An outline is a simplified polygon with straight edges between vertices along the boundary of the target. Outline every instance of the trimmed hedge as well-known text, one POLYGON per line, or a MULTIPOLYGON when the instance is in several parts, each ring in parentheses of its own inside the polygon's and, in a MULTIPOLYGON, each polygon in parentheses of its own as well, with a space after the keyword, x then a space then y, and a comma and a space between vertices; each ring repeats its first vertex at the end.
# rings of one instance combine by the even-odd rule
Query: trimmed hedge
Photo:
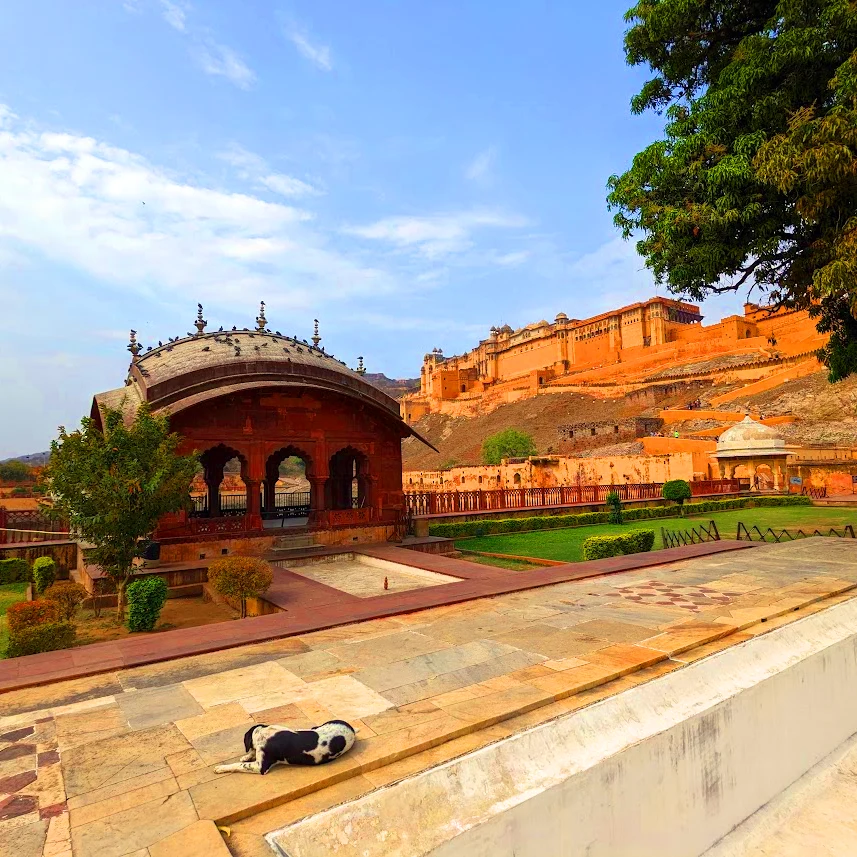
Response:
POLYGON ((128 610, 128 626, 130 631, 152 631, 157 623, 168 593, 167 583, 160 576, 149 576, 131 583, 127 588, 128 610))
POLYGON ((64 622, 52 622, 25 628, 10 634, 6 655, 10 658, 68 648, 73 644, 76 636, 76 629, 72 623, 64 622))
MULTIPOLYGON (((429 535, 448 538, 459 538, 582 526, 609 523, 609 511, 563 515, 539 516, 430 524, 429 535)), ((799 495, 745 497, 684 503, 685 515, 731 510, 751 507, 812 506, 811 498, 799 495)), ((675 517, 679 517, 678 507, 673 505, 623 509, 623 518, 625 522, 675 517)))
POLYGON ((59 608, 55 602, 47 600, 35 600, 30 602, 24 601, 13 604, 7 610, 7 622, 10 633, 14 633, 37 625, 56 622, 59 618, 59 608))
POLYGON ((585 540, 582 547, 584 561, 590 561, 610 557, 651 551, 654 544, 655 530, 638 530, 616 535, 593 536, 585 540))
POLYGON ((29 566, 26 560, 22 558, 9 558, 7 559, 0 559, 0 584, 14 583, 19 582, 27 582, 30 578, 30 571, 29 566))
POLYGON ((32 575, 36 594, 40 595, 53 584, 56 578, 56 566, 54 560, 48 556, 41 556, 34 561, 32 575))

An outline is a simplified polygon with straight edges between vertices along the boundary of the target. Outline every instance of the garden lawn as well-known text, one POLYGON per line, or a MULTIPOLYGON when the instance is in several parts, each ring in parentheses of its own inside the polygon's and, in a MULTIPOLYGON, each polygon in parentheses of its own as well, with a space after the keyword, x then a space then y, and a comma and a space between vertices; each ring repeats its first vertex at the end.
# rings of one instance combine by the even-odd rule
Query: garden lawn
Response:
POLYGON ((686 529, 697 524, 715 520, 722 539, 735 539, 738 521, 749 527, 756 525, 763 531, 767 528, 782 529, 825 530, 831 527, 841 528, 850 523, 857 529, 857 514, 845 508, 827 507, 795 506, 791 507, 761 507, 722 512, 712 512, 682 519, 676 518, 636 521, 621 525, 599 524, 580 527, 483 536, 456 540, 456 547, 462 550, 487 552, 572 562, 582 561, 582 544, 590 536, 611 535, 632 530, 655 529, 654 551, 662 549, 661 528, 673 531, 686 529))
POLYGON ((27 583, 25 582, 0 585, 0 658, 5 658, 5 655, 8 642, 8 630, 7 626, 6 613, 9 607, 15 603, 25 600, 26 597, 27 583))

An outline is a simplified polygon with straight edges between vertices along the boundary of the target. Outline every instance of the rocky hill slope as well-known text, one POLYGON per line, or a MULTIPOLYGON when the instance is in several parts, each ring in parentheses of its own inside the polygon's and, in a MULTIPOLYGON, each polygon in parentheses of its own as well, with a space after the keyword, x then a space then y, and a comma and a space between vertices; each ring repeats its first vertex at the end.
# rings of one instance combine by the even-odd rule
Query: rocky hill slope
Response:
MULTIPOLYGON (((506 428, 514 428, 532 434, 540 454, 572 454, 581 456, 627 454, 637 450, 637 445, 610 443, 606 437, 604 445, 586 450, 571 450, 559 435, 558 426, 569 423, 621 421, 630 417, 656 415, 661 408, 682 407, 697 397, 705 407, 709 400, 737 386, 711 384, 703 390, 678 384, 667 394, 659 394, 647 401, 637 396, 602 399, 575 393, 547 394, 499 407, 487 414, 455 418, 439 414, 428 415, 414 425, 417 430, 438 447, 439 453, 434 452, 412 437, 403 443, 404 470, 428 470, 456 464, 479 464, 482 439, 506 428)), ((765 416, 792 414, 799 418, 795 424, 781 426, 780 430, 788 442, 857 445, 857 376, 831 386, 827 381, 826 370, 784 383, 769 391, 736 399, 713 409, 759 413, 765 416)), ((715 421, 699 420, 670 426, 670 430, 678 429, 682 435, 719 425, 715 421)))

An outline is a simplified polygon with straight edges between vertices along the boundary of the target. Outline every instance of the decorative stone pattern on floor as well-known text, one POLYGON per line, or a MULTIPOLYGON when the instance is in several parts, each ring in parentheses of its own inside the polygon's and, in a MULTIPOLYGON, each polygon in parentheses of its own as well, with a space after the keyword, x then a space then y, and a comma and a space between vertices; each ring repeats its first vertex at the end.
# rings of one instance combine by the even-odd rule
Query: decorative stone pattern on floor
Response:
POLYGON ((0 853, 24 857, 149 857, 171 854, 229 855, 213 823, 230 826, 229 849, 237 855, 264 855, 262 835, 338 801, 352 798, 628 688, 852 596, 857 583, 857 544, 816 539, 707 557, 595 579, 568 582, 343 626, 308 634, 0 695, 0 853), (241 756, 243 734, 254 722, 309 727, 332 718, 347 718, 359 730, 356 748, 336 762, 316 768, 277 768, 265 777, 214 773, 214 765, 241 756))

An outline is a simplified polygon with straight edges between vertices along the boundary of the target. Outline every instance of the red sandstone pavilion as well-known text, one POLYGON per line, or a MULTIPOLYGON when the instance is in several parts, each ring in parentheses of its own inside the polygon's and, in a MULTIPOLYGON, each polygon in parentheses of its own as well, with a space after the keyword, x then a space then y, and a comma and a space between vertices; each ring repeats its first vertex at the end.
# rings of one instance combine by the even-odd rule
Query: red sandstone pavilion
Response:
POLYGON ((401 439, 418 434, 400 418, 398 402, 363 379, 362 357, 355 371, 320 347, 317 322, 312 343, 269 330, 263 302, 255 329, 207 332, 200 305, 194 333, 143 351, 133 330, 128 348, 133 356, 124 387, 95 395, 90 415, 100 427, 102 406, 120 408, 130 420, 142 402, 171 415, 171 429, 183 436, 182 453, 199 452, 206 496, 196 509, 163 517, 153 537, 161 546, 161 559, 170 562, 212 558, 240 547, 242 552, 266 553, 282 535, 311 532, 313 543, 331 545, 385 541, 401 533, 404 522, 401 439), (276 486, 280 464, 291 456, 303 460, 310 491, 296 503, 290 494, 279 501, 276 486), (225 464, 237 458, 247 496, 229 513, 220 506, 225 464))

